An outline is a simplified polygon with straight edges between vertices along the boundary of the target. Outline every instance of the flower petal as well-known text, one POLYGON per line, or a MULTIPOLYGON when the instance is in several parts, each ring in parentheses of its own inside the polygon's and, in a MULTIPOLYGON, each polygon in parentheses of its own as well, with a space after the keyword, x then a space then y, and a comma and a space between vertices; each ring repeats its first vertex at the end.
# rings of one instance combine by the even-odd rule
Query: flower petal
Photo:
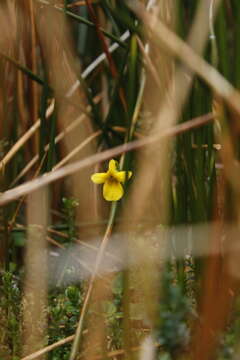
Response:
POLYGON ((130 179, 132 175, 132 172, 130 171, 120 171, 116 173, 115 172, 114 176, 119 182, 124 183, 126 179, 127 176, 127 179, 130 179))
POLYGON ((120 199, 123 195, 124 191, 122 186, 119 182, 115 181, 107 181, 104 183, 103 190, 103 197, 108 201, 116 201, 120 199))
POLYGON ((116 161, 113 159, 109 161, 109 167, 108 169, 111 173, 115 173, 117 170, 117 163, 118 165, 117 161, 116 161))
POLYGON ((96 173, 91 176, 91 180, 96 184, 101 184, 105 182, 108 176, 107 173, 96 173))

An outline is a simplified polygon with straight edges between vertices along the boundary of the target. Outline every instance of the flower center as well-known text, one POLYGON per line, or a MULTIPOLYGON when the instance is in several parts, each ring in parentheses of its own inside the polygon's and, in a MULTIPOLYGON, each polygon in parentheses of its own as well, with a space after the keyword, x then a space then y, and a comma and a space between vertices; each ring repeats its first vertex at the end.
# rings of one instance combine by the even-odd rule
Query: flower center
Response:
POLYGON ((117 183, 118 182, 116 178, 112 175, 110 175, 108 179, 109 182, 112 183, 117 183))

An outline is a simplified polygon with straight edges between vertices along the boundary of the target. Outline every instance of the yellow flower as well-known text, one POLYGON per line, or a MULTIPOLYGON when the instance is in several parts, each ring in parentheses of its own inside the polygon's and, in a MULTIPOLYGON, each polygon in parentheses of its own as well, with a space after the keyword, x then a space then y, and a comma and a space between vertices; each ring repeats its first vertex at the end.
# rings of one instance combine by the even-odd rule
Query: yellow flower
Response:
POLYGON ((91 176, 91 180, 96 184, 104 184, 103 189, 103 197, 108 201, 116 201, 122 198, 124 191, 123 186, 120 184, 125 182, 127 176, 128 180, 132 175, 132 171, 119 171, 118 172, 117 167, 118 162, 113 159, 109 161, 109 165, 108 170, 106 173, 96 173, 91 176))

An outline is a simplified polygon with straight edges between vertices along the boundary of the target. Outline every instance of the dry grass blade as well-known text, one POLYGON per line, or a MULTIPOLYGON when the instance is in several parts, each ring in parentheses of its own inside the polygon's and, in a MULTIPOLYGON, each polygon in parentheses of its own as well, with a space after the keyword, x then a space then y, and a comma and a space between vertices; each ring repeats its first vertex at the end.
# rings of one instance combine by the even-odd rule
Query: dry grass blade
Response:
POLYGON ((240 267, 239 263, 240 197, 240 124, 240 0, 166 0, 128 0, 122 1, 96 0, 6 0, 0 6, 0 248, 0 359, 43 360, 48 358, 73 360, 130 359, 184 359, 205 360, 239 356, 238 330, 240 267), (103 173, 110 159, 108 172, 103 173))
MULTIPOLYGON (((101 132, 103 131, 99 130, 95 132, 87 138, 80 144, 75 148, 64 158, 58 163, 53 167, 52 171, 55 171, 66 164, 67 163, 73 158, 86 146, 92 141, 100 135, 103 133, 101 132)), ((113 130, 121 132, 126 132, 126 130, 125 128, 117 127, 113 127, 113 130)), ((141 137, 141 135, 137 133, 135 133, 136 138, 137 137, 141 137)))
MULTIPOLYGON (((63 140, 65 136, 71 132, 87 118, 86 114, 82 114, 74 120, 70 125, 56 136, 54 140, 56 145, 57 144, 62 140, 63 140)), ((23 176, 25 176, 28 171, 36 164, 39 159, 39 155, 38 154, 33 157, 33 158, 23 169, 14 180, 11 184, 10 187, 14 186, 23 176)), ((94 98, 94 102, 97 104, 101 99, 101 95, 99 95, 94 98)), ((47 152, 49 149, 49 145, 48 143, 45 147, 44 151, 47 152)), ((89 105, 85 111, 90 112, 91 108, 89 105)))
POLYGON ((42 188, 28 196, 28 240, 25 260, 26 270, 25 289, 23 301, 23 309, 24 313, 23 320, 23 326, 24 330, 23 335, 23 354, 26 355, 44 345, 46 334, 46 327, 47 323, 46 314, 47 282, 47 267, 46 244, 46 231, 48 219, 48 196, 46 188, 42 188))
MULTIPOLYGON (((195 53, 189 46, 170 30, 160 21, 148 13, 137 2, 137 6, 130 5, 143 19, 146 25, 153 33, 171 52, 185 60, 187 64, 195 64, 190 68, 198 73, 202 63, 214 71, 216 70, 206 64, 197 53, 201 53, 207 40, 208 32, 208 18, 205 20, 206 28, 202 21, 202 13, 204 15, 208 6, 205 1, 201 1, 197 12, 190 36, 191 43, 195 43, 195 53), (203 32, 199 30, 203 28, 203 32)), ((165 132, 175 124, 187 97, 192 83, 192 76, 186 77, 184 69, 179 69, 175 76, 171 79, 165 101, 160 108, 157 115, 157 120, 151 133, 158 133, 161 131, 165 132)), ((133 212, 139 223, 140 212, 142 217, 145 210, 143 204, 147 203, 147 199, 151 190, 153 184, 156 179, 156 166, 153 160, 148 159, 143 160, 144 154, 141 154, 141 160, 139 166, 140 170, 137 182, 136 182, 131 201, 133 208, 138 207, 133 212), (138 188, 144 189, 141 193, 141 200, 139 199, 138 188), (148 181, 146 183, 146 173, 148 177, 148 181), (142 205, 139 204, 140 200, 142 205)), ((162 164, 160 173, 166 173, 166 166, 165 162, 167 157, 165 151, 169 151, 169 144, 162 142, 161 159, 158 159, 158 164, 162 164)), ((215 13, 220 2, 219 0, 215 5, 215 13)), ((152 145, 152 150, 147 149, 149 153, 154 152, 152 145)))
MULTIPOLYGON (((32 360, 37 359, 41 356, 61 346, 73 341, 75 335, 71 335, 48 346, 23 358, 20 359, 23 360, 32 360)), ((109 352, 106 354, 107 358, 113 358, 124 355, 126 350, 122 349, 118 349, 120 350, 116 350, 109 352)), ((131 349, 132 353, 140 350, 140 347, 135 347, 131 349)), ((104 358, 100 356, 96 356, 95 355, 94 360, 100 360, 104 358)), ((84 330, 83 334, 87 334, 89 330, 84 330)), ((156 347, 159 347, 159 344, 155 344, 156 347)))
MULTIPOLYGON (((153 224, 167 224, 169 220, 169 184, 171 184, 170 162, 172 150, 172 144, 170 138, 160 137, 158 142, 154 142, 142 151, 138 153, 138 173, 135 179, 134 186, 127 202, 123 210, 124 214, 124 219, 129 220, 129 214, 131 214, 131 224, 135 224, 136 227, 143 222, 146 215, 151 217, 153 224)), ((131 2, 131 7, 143 19, 147 29, 151 29, 153 35, 149 40, 150 44, 154 42, 155 38, 163 43, 170 53, 182 57, 187 56, 186 62, 191 64, 197 59, 200 63, 204 62, 199 55, 203 52, 208 36, 208 28, 207 24, 208 18, 203 22, 204 15, 208 9, 208 2, 201 0, 198 5, 193 25, 190 32, 189 38, 189 42, 195 44, 195 53, 188 44, 179 39, 168 27, 158 20, 159 15, 155 16, 151 15, 142 7, 134 6, 131 2)), ((164 133, 173 127, 178 120, 191 88, 193 77, 193 72, 186 77, 185 67, 179 67, 175 72, 173 58, 169 57, 166 61, 166 63, 161 74, 162 80, 165 87, 165 95, 162 102, 159 105, 159 94, 157 93, 155 99, 155 104, 156 112, 153 116, 153 125, 150 131, 150 137, 154 134, 164 133)), ((154 329, 157 325, 158 311, 159 287, 161 271, 162 267, 153 262, 147 262, 141 275, 140 273, 142 288, 141 295, 144 295, 144 314, 154 329), (153 273, 157 275, 154 277, 150 276, 153 273)), ((129 239, 129 251, 135 252, 137 250, 151 253, 154 249, 154 245, 149 238, 143 250, 137 240, 129 239)), ((171 13, 173 2, 159 4, 159 10, 156 14, 163 13, 171 13)), ((165 240, 163 239, 160 256, 165 253, 167 245, 165 240)), ((154 93, 153 89, 149 86, 148 91, 151 95, 154 93)), ((191 66, 191 70, 196 71, 197 67, 191 66)), ((162 53, 159 49, 159 59, 162 53)), ((219 3, 221 2, 216 2, 216 10, 219 3)), ((163 56, 167 55, 163 52, 163 56)))
POLYGON ((66 166, 54 172, 47 174, 36 179, 25 183, 5 192, 1 194, 0 199, 0 205, 3 205, 20 197, 27 194, 32 192, 41 187, 51 183, 74 173, 80 170, 106 160, 110 158, 129 151, 134 150, 153 143, 157 142, 161 139, 174 136, 181 133, 208 123, 214 120, 213 114, 210 113, 205 116, 197 118, 183 124, 178 125, 157 134, 149 136, 145 138, 139 139, 126 144, 118 146, 112 149, 104 151, 100 153, 66 166))
POLYGON ((22 358, 20 359, 23 360, 32 360, 37 359, 42 356, 55 349, 61 346, 73 341, 74 337, 74 335, 71 335, 48 346, 41 349, 22 358))
MULTIPOLYGON (((218 336, 223 330, 227 323, 229 315, 232 309, 233 304, 238 285, 238 281, 231 271, 231 262, 234 261, 234 255, 232 252, 231 256, 222 257, 222 254, 217 256, 209 257, 205 274, 204 281, 203 295, 201 301, 200 315, 202 320, 197 326, 197 329, 195 333, 192 352, 193 354, 193 358, 197 360, 206 360, 214 358, 219 340, 218 336), (217 302, 213 301, 217 298, 217 302)), ((212 241, 212 245, 218 248, 221 246, 217 231, 212 241)), ((230 243, 233 241, 233 237, 228 239, 230 243)))
POLYGON ((52 171, 54 171, 58 169, 64 165, 75 156, 87 145, 101 134, 102 132, 100 129, 92 134, 81 143, 75 148, 64 158, 57 164, 53 167, 52 171))
POLYGON ((161 88, 161 83, 159 78, 158 75, 157 71, 153 63, 141 40, 138 36, 137 39, 139 46, 140 49, 143 54, 148 69, 151 73, 155 81, 159 88, 161 88))
MULTIPOLYGON (((6 165, 14 156, 25 144, 32 136, 32 135, 36 133, 40 126, 40 119, 38 119, 24 135, 14 144, 9 151, 0 162, 0 171, 4 170, 4 168, 6 165)), ((46 112, 46 118, 49 118, 53 112, 54 110, 54 102, 53 100, 51 104, 48 108, 46 112)))
MULTIPOLYGON (((74 337, 74 335, 71 335, 54 343, 39 350, 29 355, 22 358, 20 359, 23 360, 32 360, 37 359, 43 355, 44 355, 53 350, 61 346, 73 341, 74 337)), ((87 334, 88 332, 88 330, 84 330, 83 334, 87 334)))
MULTIPOLYGON (((77 57, 77 53, 72 36, 70 25, 64 15, 61 11, 56 11, 54 1, 49 1, 50 6, 42 6, 39 2, 35 2, 36 9, 36 24, 43 53, 44 58, 48 65, 49 81, 52 85, 56 101, 58 105, 58 119, 57 128, 63 131, 84 111, 79 112, 79 108, 86 109, 87 105, 85 93, 82 87, 76 90, 69 96, 69 89, 72 89, 77 82, 79 72, 81 72, 79 59, 77 57), (64 102, 61 98, 68 93, 68 101, 64 102), (54 36, 49 36, 49 33, 54 34, 54 36)), ((81 181, 79 181, 78 176, 75 172, 71 173, 72 177, 70 180, 68 189, 75 198, 81 198, 77 211, 79 216, 79 221, 86 221, 90 218, 95 216, 91 199, 93 198, 93 188, 88 180, 94 169, 84 167, 81 181)), ((70 135, 64 137, 64 142, 62 149, 67 155, 80 143, 81 143, 93 133, 93 126, 90 117, 86 121, 82 122, 70 135)), ((94 141, 90 141, 78 155, 78 159, 84 159, 96 152, 96 145, 94 141)))
MULTIPOLYGON (((189 68, 191 70, 201 77, 213 90, 217 96, 221 97, 229 106, 239 114, 240 114, 240 94, 220 73, 203 59, 197 55, 195 51, 162 23, 153 16, 144 11, 144 10, 138 3, 136 7, 132 6, 135 11, 141 16, 147 26, 160 42, 163 47, 184 62, 189 68)), ((215 9, 217 9, 218 3, 216 0, 215 5, 215 9)))

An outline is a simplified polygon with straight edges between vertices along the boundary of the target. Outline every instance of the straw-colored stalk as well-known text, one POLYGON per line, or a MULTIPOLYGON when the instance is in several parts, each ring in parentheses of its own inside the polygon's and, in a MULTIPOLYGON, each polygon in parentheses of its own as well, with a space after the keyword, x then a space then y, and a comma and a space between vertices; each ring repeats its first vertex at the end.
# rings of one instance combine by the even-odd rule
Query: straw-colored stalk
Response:
POLYGON ((40 349, 45 345, 47 340, 46 333, 47 320, 46 316, 47 298, 47 252, 46 233, 48 221, 48 192, 46 187, 29 195, 27 201, 27 240, 25 258, 25 279, 23 303, 23 332, 22 347, 23 355, 27 355, 35 351, 40 349))

